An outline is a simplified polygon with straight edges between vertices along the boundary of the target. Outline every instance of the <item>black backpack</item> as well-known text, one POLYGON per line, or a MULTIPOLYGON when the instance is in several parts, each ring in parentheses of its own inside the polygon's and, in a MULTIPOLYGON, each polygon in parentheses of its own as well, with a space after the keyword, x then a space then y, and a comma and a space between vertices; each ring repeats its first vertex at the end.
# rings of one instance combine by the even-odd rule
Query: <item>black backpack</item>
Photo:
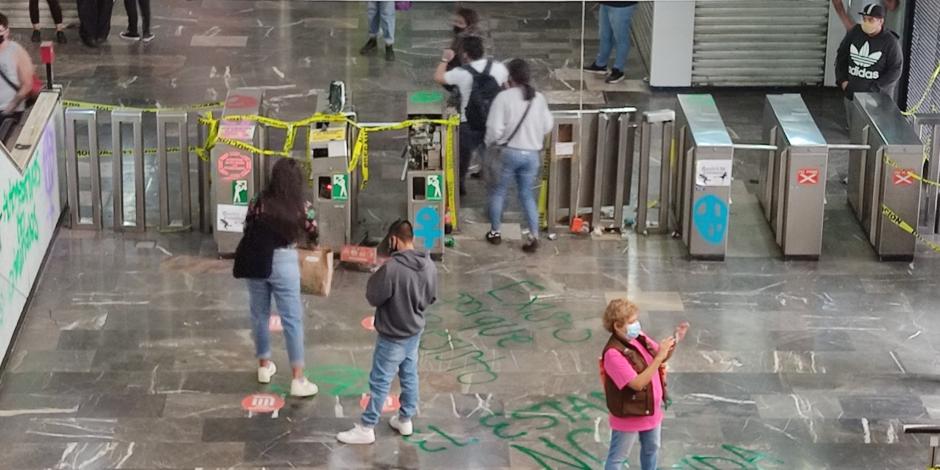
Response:
POLYGON ((492 64, 492 60, 488 60, 485 68, 481 74, 469 64, 462 67, 469 72, 473 78, 473 83, 468 103, 465 110, 465 115, 467 123, 471 129, 479 131, 485 130, 487 118, 491 105, 497 94, 501 91, 501 87, 490 73, 492 64))

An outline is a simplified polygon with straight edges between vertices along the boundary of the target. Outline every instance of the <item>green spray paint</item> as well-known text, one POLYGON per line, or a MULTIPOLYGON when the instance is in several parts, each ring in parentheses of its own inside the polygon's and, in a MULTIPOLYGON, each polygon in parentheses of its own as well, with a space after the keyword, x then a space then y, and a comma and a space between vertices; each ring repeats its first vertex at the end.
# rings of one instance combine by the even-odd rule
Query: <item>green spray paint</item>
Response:
POLYGON ((351 366, 341 365, 318 365, 308 369, 307 375, 310 380, 318 384, 321 390, 331 396, 360 396, 364 393, 369 393, 369 372, 363 369, 351 366))
MULTIPOLYGON (((428 438, 417 440, 416 438, 423 433, 419 428, 415 428, 414 433, 410 436, 403 436, 404 441, 417 445, 419 449, 428 452, 438 452, 451 449, 442 443, 436 447, 428 447, 428 438)), ((478 443, 479 439, 471 437, 467 440, 462 442, 457 438, 448 434, 433 424, 427 427, 434 433, 444 438, 449 444, 458 448, 478 443)))
MULTIPOLYGON (((0 224, 15 224, 16 246, 9 269, 6 275, 10 283, 8 287, 0 292, 0 303, 5 305, 11 296, 16 283, 23 275, 29 255, 34 246, 39 239, 39 230, 36 205, 34 200, 36 192, 40 187, 42 177, 39 159, 34 158, 22 177, 4 192, 0 205, 0 224)), ((0 326, 4 321, 4 315, 0 310, 0 326)))

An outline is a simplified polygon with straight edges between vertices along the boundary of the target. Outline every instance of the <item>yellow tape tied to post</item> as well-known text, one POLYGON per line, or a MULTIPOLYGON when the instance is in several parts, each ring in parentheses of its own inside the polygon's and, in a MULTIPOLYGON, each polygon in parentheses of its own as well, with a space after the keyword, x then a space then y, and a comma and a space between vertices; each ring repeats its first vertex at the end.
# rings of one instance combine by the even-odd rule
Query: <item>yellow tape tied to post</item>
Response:
POLYGON ((940 244, 935 243, 922 236, 915 228, 905 221, 894 211, 882 203, 882 214, 892 223, 904 231, 914 236, 917 240, 922 242, 935 252, 940 253, 940 244))

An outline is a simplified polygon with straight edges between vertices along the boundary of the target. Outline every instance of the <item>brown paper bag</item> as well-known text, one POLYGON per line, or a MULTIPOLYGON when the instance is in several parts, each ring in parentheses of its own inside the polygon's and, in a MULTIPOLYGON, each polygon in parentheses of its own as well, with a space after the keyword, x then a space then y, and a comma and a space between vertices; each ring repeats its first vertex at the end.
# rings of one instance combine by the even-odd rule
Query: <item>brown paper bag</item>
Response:
POLYGON ((319 296, 328 296, 330 292, 333 273, 333 255, 332 250, 321 248, 311 250, 307 249, 298 249, 301 275, 301 292, 304 294, 311 294, 319 296))

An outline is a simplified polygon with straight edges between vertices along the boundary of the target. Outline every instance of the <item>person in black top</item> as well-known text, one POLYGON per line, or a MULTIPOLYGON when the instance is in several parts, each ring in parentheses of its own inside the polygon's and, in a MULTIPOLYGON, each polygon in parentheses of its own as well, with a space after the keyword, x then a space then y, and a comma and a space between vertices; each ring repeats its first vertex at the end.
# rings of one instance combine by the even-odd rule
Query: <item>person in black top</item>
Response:
POLYGON ((625 78, 624 70, 631 45, 631 21, 638 2, 634 1, 601 1, 600 5, 599 20, 600 46, 598 54, 593 63, 585 67, 585 71, 597 73, 606 73, 608 62, 612 49, 616 48, 616 55, 614 63, 605 81, 609 83, 619 83, 625 78))
POLYGON ((895 87, 902 73, 903 59, 899 42, 895 35, 884 26, 884 8, 877 4, 869 4, 861 12, 862 22, 848 31, 838 50, 835 66, 836 83, 845 92, 847 120, 850 113, 849 105, 855 92, 881 92, 893 98, 895 87))

